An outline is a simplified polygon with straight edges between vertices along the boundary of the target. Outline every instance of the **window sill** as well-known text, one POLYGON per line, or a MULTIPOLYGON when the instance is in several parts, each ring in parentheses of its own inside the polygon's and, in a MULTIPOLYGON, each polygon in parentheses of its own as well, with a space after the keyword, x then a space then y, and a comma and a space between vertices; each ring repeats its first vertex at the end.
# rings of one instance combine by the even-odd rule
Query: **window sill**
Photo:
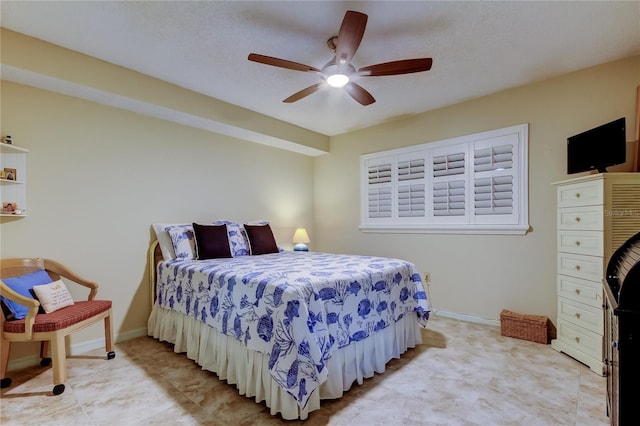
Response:
POLYGON ((464 225, 466 224, 456 225, 449 224, 443 225, 438 225, 430 224, 428 225, 362 225, 358 228, 363 232, 368 233, 422 233, 445 234, 474 234, 497 235, 525 235, 531 230, 530 226, 521 224, 513 225, 498 225, 494 224, 488 225, 464 225))

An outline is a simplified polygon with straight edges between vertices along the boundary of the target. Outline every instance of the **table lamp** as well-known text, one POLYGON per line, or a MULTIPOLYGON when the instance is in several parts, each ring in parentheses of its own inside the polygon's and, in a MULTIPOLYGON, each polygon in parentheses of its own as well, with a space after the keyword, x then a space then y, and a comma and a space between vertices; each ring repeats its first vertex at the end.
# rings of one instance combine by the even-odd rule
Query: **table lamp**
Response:
POLYGON ((295 245, 293 249, 295 251, 308 251, 308 246, 305 244, 311 242, 308 235, 306 229, 302 228, 298 228, 295 232, 292 241, 295 245))

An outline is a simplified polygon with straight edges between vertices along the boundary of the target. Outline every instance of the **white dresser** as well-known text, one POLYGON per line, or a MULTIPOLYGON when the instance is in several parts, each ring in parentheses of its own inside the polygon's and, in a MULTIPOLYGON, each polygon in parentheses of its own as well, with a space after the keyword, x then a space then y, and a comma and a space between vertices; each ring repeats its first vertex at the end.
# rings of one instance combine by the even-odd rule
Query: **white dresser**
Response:
POLYGON ((557 190, 557 304, 557 339, 552 340, 552 347, 586 364, 596 373, 604 375, 603 350, 604 319, 603 310, 603 281, 607 262, 614 251, 630 237, 640 230, 640 173, 599 173, 555 183, 557 190))

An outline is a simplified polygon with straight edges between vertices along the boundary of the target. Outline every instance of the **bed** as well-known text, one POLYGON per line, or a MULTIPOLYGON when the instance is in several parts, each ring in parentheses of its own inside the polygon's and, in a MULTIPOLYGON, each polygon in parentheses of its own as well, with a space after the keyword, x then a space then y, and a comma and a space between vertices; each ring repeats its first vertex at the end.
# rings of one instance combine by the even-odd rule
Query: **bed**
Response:
POLYGON ((313 410, 319 409, 321 399, 337 399, 356 382, 362 385, 363 379, 385 371, 385 364, 421 342, 420 327, 425 327, 431 310, 416 266, 406 261, 388 258, 308 252, 282 251, 276 245, 268 223, 245 225, 227 221, 218 221, 204 228, 196 224, 166 225, 153 224, 158 240, 150 244, 149 255, 152 309, 148 322, 148 334, 156 339, 173 343, 175 352, 184 353, 202 367, 237 387, 240 394, 266 403, 273 415, 279 413, 285 419, 306 419, 313 410), (230 248, 222 257, 204 255, 206 244, 202 231, 194 235, 193 227, 226 235, 222 242, 210 244, 219 248, 225 244, 230 248), (263 241, 256 236, 269 240, 267 252, 263 253, 263 241))

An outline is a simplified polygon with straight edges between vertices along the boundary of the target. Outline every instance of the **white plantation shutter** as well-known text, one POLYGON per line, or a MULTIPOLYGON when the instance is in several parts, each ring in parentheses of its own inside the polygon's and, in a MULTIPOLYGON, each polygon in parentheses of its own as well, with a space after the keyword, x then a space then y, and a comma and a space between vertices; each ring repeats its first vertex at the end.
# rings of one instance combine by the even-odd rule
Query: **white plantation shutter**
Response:
POLYGON ((517 187, 516 162, 518 151, 518 138, 516 134, 509 134, 476 141, 474 145, 474 170, 473 177, 474 223, 501 223, 510 224, 517 223, 518 208, 516 199, 518 195, 517 187))
POLYGON ((511 214, 513 211, 513 177, 511 174, 480 177, 480 172, 496 172, 512 169, 513 161, 513 146, 510 144, 506 144, 477 149, 474 150, 474 169, 476 173, 476 177, 474 180, 474 212, 476 215, 497 214, 511 214))
POLYGON ((397 193, 398 217, 425 217, 426 198, 425 183, 425 160, 423 152, 418 152, 398 156, 398 180, 397 193))
POLYGON ((474 180, 474 212, 476 215, 499 214, 511 214, 513 211, 513 176, 498 176, 479 179, 474 180))
POLYGON ((369 190, 368 209, 369 217, 373 218, 390 217, 392 216, 392 189, 387 187, 388 188, 372 188, 369 190))
POLYGON ((475 172, 499 170, 502 169, 508 169, 512 168, 513 162, 513 146, 509 144, 483 148, 476 148, 474 151, 474 164, 475 172))
POLYGON ((361 229, 365 231, 394 232, 432 232, 525 234, 529 228, 528 221, 527 162, 528 124, 404 148, 361 156, 361 229))
POLYGON ((434 216, 465 216, 465 180, 459 180, 436 183, 434 183, 433 192, 433 212, 434 216))
POLYGON ((425 177, 425 161, 422 157, 421 159, 407 160, 398 162, 398 180, 401 181, 421 179, 425 177))
POLYGON ((400 185, 398 188, 398 215, 401 217, 423 217, 425 214, 425 191, 424 184, 417 184, 415 185, 400 185))
POLYGON ((434 178, 437 177, 459 175, 465 173, 465 152, 457 152, 446 155, 438 155, 433 157, 433 174, 434 178))
POLYGON ((466 175, 467 165, 466 166, 467 149, 467 145, 456 145, 433 149, 432 172, 432 204, 434 220, 439 223, 458 223, 464 220, 466 215, 467 181, 466 175))
POLYGON ((376 165, 368 167, 368 178, 369 184, 384 183, 391 183, 391 163, 386 164, 376 165))
POLYGON ((369 218, 392 218, 392 201, 393 195, 392 184, 392 165, 391 161, 384 161, 369 165, 367 169, 368 177, 368 204, 367 213, 369 218))

